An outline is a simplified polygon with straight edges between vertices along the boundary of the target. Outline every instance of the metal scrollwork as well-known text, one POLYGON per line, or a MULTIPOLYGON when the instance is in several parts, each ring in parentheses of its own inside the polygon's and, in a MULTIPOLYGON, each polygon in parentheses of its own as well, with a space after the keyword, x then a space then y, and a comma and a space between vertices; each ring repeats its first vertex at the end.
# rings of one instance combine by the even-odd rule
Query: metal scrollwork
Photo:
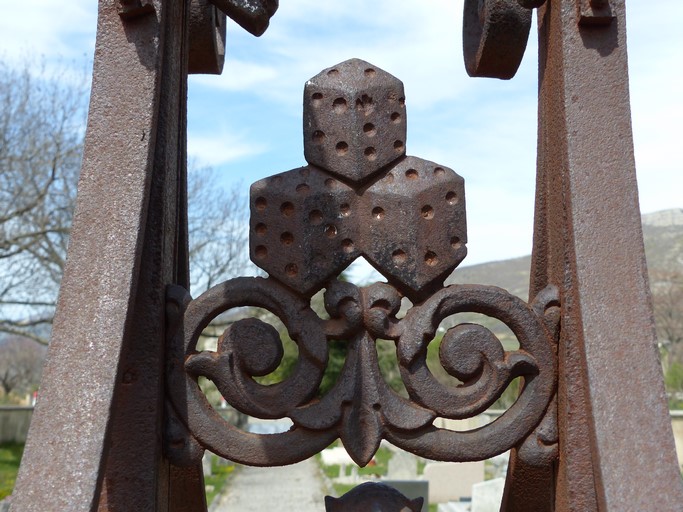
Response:
MULTIPOLYGON (((443 285, 445 279, 467 254, 463 179, 444 166, 405 155, 405 108, 402 82, 366 62, 354 59, 325 70, 306 84, 305 93, 305 154, 310 165, 263 180, 252 185, 251 258, 271 275, 267 278, 236 278, 214 287, 194 300, 179 286, 168 292, 168 394, 174 421, 180 422, 198 444, 232 460, 255 465, 282 465, 308 458, 338 437, 357 464, 366 465, 384 439, 421 456, 448 461, 482 460, 516 446, 524 446, 531 459, 543 456, 526 439, 542 439, 552 444, 552 417, 545 414, 555 390, 556 291, 548 288, 530 305, 500 288, 475 285, 443 285), (254 378, 274 372, 282 360, 283 348, 278 331, 255 317, 236 321, 220 336, 216 351, 197 351, 197 341, 202 331, 219 313, 245 306, 264 308, 279 318, 298 347, 299 357, 292 373, 278 384, 263 385, 254 378), (509 326, 519 342, 518 350, 506 351, 498 338, 482 325, 463 323, 447 329, 440 343, 439 358, 444 370, 463 384, 449 387, 439 382, 427 366, 427 348, 447 316, 469 312, 492 317, 509 326), (232 406, 244 413, 261 418, 290 418, 294 426, 285 433, 263 435, 246 432, 227 423, 212 409, 196 382, 199 377, 209 378, 232 406), (477 430, 461 432, 433 426, 436 418, 464 419, 489 409, 514 379, 523 377, 523 391, 515 403, 495 422, 477 430), (378 339, 393 340, 407 398, 390 389, 380 371, 375 343, 378 339), (335 278, 350 262, 362 255, 389 280, 361 288, 335 278), (338 380, 325 395, 317 396, 328 360, 328 341, 344 340, 348 354, 338 380), (329 318, 321 319, 310 307, 311 296, 322 288, 329 318), (408 296, 415 305, 400 319, 401 297, 408 296)), ((197 449, 177 442, 179 458, 196 458, 197 449)))

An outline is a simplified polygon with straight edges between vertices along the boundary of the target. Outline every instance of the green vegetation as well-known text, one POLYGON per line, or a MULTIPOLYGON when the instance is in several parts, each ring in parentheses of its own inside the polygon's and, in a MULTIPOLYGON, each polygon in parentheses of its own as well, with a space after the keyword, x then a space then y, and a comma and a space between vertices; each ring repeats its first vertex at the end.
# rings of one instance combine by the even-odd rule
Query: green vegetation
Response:
POLYGON ((204 477, 206 492, 206 496, 207 504, 210 506, 213 501, 220 493, 233 474, 237 467, 232 463, 216 456, 212 456, 212 475, 204 477))
POLYGON ((665 369, 664 376, 666 390, 669 398, 669 409, 683 409, 683 400, 681 397, 681 391, 683 391, 683 365, 676 361, 674 361, 669 364, 668 368, 665 369))
MULTIPOLYGON (((391 450, 382 446, 378 450, 371 462, 365 467, 358 467, 357 471, 359 476, 373 476, 378 477, 387 475, 389 461, 394 454, 391 450)), ((323 465, 322 458, 319 453, 314 457, 325 475, 331 480, 333 480, 340 477, 340 466, 335 464, 331 465, 323 465)), ((333 481, 332 484, 336 496, 341 496, 356 486, 356 484, 339 483, 333 481)), ((350 464, 346 469, 345 475, 350 476, 353 468, 350 464)), ((336 447, 341 446, 340 440, 336 440, 330 447, 336 447)))
POLYGON ((12 493, 16 479, 20 463, 24 448, 23 444, 8 443, 0 445, 0 501, 12 493))

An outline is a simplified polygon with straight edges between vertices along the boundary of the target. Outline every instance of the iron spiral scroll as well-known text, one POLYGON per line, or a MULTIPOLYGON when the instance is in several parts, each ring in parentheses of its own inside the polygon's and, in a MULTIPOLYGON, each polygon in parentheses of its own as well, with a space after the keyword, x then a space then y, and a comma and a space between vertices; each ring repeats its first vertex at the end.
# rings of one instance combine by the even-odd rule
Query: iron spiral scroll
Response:
POLYGON ((362 467, 370 461, 383 438, 412 453, 435 460, 454 461, 483 460, 517 446, 530 462, 554 457, 557 436, 550 404, 555 392, 558 301, 557 291, 548 287, 530 305, 499 287, 476 285, 443 285, 445 279, 466 255, 464 180, 449 168, 405 154, 405 103, 401 81, 365 61, 354 59, 327 69, 306 83, 304 97, 305 167, 276 175, 251 185, 251 259, 269 273, 269 278, 238 278, 219 284, 193 300, 184 288, 172 285, 167 294, 168 407, 167 448, 175 462, 189 464, 206 449, 237 462, 259 466, 288 464, 307 459, 339 437, 352 458, 362 467), (216 351, 197 351, 199 334, 221 313, 243 306, 264 308, 279 318, 298 347, 298 360, 291 374, 278 384, 262 385, 254 379, 274 371, 282 361, 283 348, 278 331, 256 317, 236 321, 220 336, 216 351), (449 328, 440 343, 439 359, 446 372, 463 383, 457 386, 441 385, 427 365, 427 349, 442 321, 453 314, 470 312, 494 318, 508 326, 519 341, 519 350, 507 351, 493 332, 481 325, 465 323, 449 328), (211 406, 197 384, 198 377, 210 378, 230 405, 250 416, 268 419, 290 418, 294 425, 288 432, 256 435, 229 424, 211 406), (523 390, 514 404, 495 422, 473 431, 454 431, 434 426, 435 418, 465 419, 487 410, 517 377, 523 377, 523 390), (379 339, 394 341, 400 374, 408 396, 403 397, 390 388, 380 373, 375 344, 379 339), (363 256, 388 280, 362 288, 336 278, 358 256, 363 256), (336 383, 324 396, 316 397, 328 362, 328 342, 343 339, 347 344, 346 360, 336 383), (310 307, 311 297, 323 288, 328 319, 320 318, 310 307), (402 318, 397 318, 404 295, 414 303, 402 318))

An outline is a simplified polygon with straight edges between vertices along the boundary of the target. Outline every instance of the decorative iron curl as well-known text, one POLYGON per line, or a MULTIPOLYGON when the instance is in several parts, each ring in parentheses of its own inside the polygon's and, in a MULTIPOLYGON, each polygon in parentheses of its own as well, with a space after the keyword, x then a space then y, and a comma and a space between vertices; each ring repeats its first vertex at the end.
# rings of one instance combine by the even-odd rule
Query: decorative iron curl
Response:
POLYGON ((440 460, 459 461, 486 459, 519 444, 532 432, 542 419, 555 390, 556 365, 552 337, 542 317, 520 299, 499 288, 487 286, 452 285, 435 294, 423 304, 412 309, 403 321, 404 328, 397 347, 401 374, 411 399, 421 406, 447 418, 459 419, 474 416, 489 408, 514 378, 524 376, 524 389, 517 401, 495 422, 475 431, 455 432, 430 426, 422 430, 419 437, 399 431, 389 431, 386 439, 409 451, 440 460), (449 374, 464 381, 462 386, 448 387, 439 383, 427 367, 426 360, 427 346, 434 336, 439 323, 448 316, 462 312, 475 312, 496 318, 510 327, 520 343, 520 350, 506 353, 495 336, 483 327, 464 323, 451 329, 444 335, 439 359, 449 374))
POLYGON ((466 70, 471 77, 489 77, 503 79, 511 79, 516 73, 525 52, 531 25, 531 8, 542 4, 545 0, 465 0, 463 19, 463 50, 466 70))
POLYGON ((318 389, 328 357, 327 345, 322 322, 304 301, 274 281, 260 278, 237 278, 213 287, 193 301, 182 287, 171 287, 168 292, 169 326, 174 328, 169 333, 167 384, 169 399, 178 418, 201 445, 227 459, 258 466, 290 464, 308 458, 328 445, 337 436, 333 433, 315 432, 295 427, 284 433, 263 435, 246 432, 228 423, 211 406, 197 384, 197 378, 202 375, 212 380, 226 399, 241 412, 263 418, 281 418, 287 416, 291 409, 309 400, 318 389), (217 316, 231 308, 250 306, 265 308, 281 319, 299 348, 299 358, 292 374, 282 382, 270 386, 260 385, 251 378, 268 372, 279 364, 279 350, 272 331, 263 322, 252 319, 235 323, 223 335, 216 352, 196 352, 196 345, 201 332, 217 316), (249 341, 268 354, 262 361, 259 354, 245 346, 249 341))
MULTIPOLYGON (((530 306, 502 289, 487 286, 455 285, 442 289, 421 305, 412 308, 403 320, 396 319, 401 297, 393 287, 380 283, 361 289, 349 283, 329 282, 325 300, 331 318, 323 322, 303 300, 271 279, 243 278, 222 283, 193 301, 181 287, 169 290, 170 367, 168 385, 174 415, 201 445, 226 458, 254 465, 280 465, 299 461, 319 451, 339 436, 356 463, 364 465, 372 458, 382 438, 416 454, 449 461, 482 460, 518 445, 532 458, 552 456, 552 425, 544 414, 554 392, 556 367, 553 344, 556 322, 546 313, 556 294, 540 293, 542 299, 530 306), (299 348, 300 356, 293 374, 281 383, 270 386, 259 385, 252 377, 270 373, 280 364, 282 349, 277 331, 257 319, 240 320, 227 329, 219 341, 217 352, 196 352, 196 343, 201 332, 219 313, 238 306, 264 307, 282 319, 299 348), (459 312, 475 312, 495 317, 510 327, 519 340, 521 350, 506 352, 492 333, 480 325, 462 324, 448 330, 440 347, 440 360, 447 372, 465 383, 456 387, 443 386, 434 378, 426 364, 427 347, 443 318, 459 312), (265 435, 247 433, 227 423, 211 408, 196 382, 199 375, 211 379, 231 405, 244 413, 263 418, 291 417, 295 426, 287 433, 265 435), (524 376, 524 388, 518 400, 499 420, 476 431, 458 432, 433 427, 432 422, 437 416, 458 419, 479 415, 497 399, 514 378, 524 376), (378 338, 395 339, 401 375, 410 396, 407 400, 390 389, 380 374, 374 342, 378 338), (335 386, 319 400, 313 400, 327 362, 327 339, 347 338, 349 345, 346 363, 335 386)), ((191 442, 176 455, 196 458, 197 447, 191 442)))

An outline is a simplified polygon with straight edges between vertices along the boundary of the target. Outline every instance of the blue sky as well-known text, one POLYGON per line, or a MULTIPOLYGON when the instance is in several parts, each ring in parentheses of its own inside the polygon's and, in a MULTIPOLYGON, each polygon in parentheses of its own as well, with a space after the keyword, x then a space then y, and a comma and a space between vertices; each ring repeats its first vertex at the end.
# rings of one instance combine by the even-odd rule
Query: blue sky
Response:
MULTIPOLYGON (((461 54, 461 1, 319 0, 283 0, 267 33, 256 39, 232 23, 228 25, 227 59, 223 76, 193 76, 190 83, 188 138, 190 156, 200 163, 215 166, 225 184, 239 181, 246 187, 257 179, 303 165, 301 106, 304 82, 325 68, 352 57, 362 58, 402 79, 405 85, 408 120, 407 153, 449 166, 465 178, 467 191, 469 255, 465 262, 470 264, 528 254, 531 247, 536 140, 537 47, 534 30, 519 74, 511 81, 468 78, 465 72, 461 54)), ((683 206, 683 89, 683 35, 678 23, 683 17, 683 1, 659 0, 655 3, 631 0, 627 4, 633 122, 642 212, 683 206)), ((97 3, 93 0, 50 1, 25 0, 6 4, 0 22, 0 52, 9 60, 43 58, 48 67, 59 58, 80 67, 93 55, 97 3)))

